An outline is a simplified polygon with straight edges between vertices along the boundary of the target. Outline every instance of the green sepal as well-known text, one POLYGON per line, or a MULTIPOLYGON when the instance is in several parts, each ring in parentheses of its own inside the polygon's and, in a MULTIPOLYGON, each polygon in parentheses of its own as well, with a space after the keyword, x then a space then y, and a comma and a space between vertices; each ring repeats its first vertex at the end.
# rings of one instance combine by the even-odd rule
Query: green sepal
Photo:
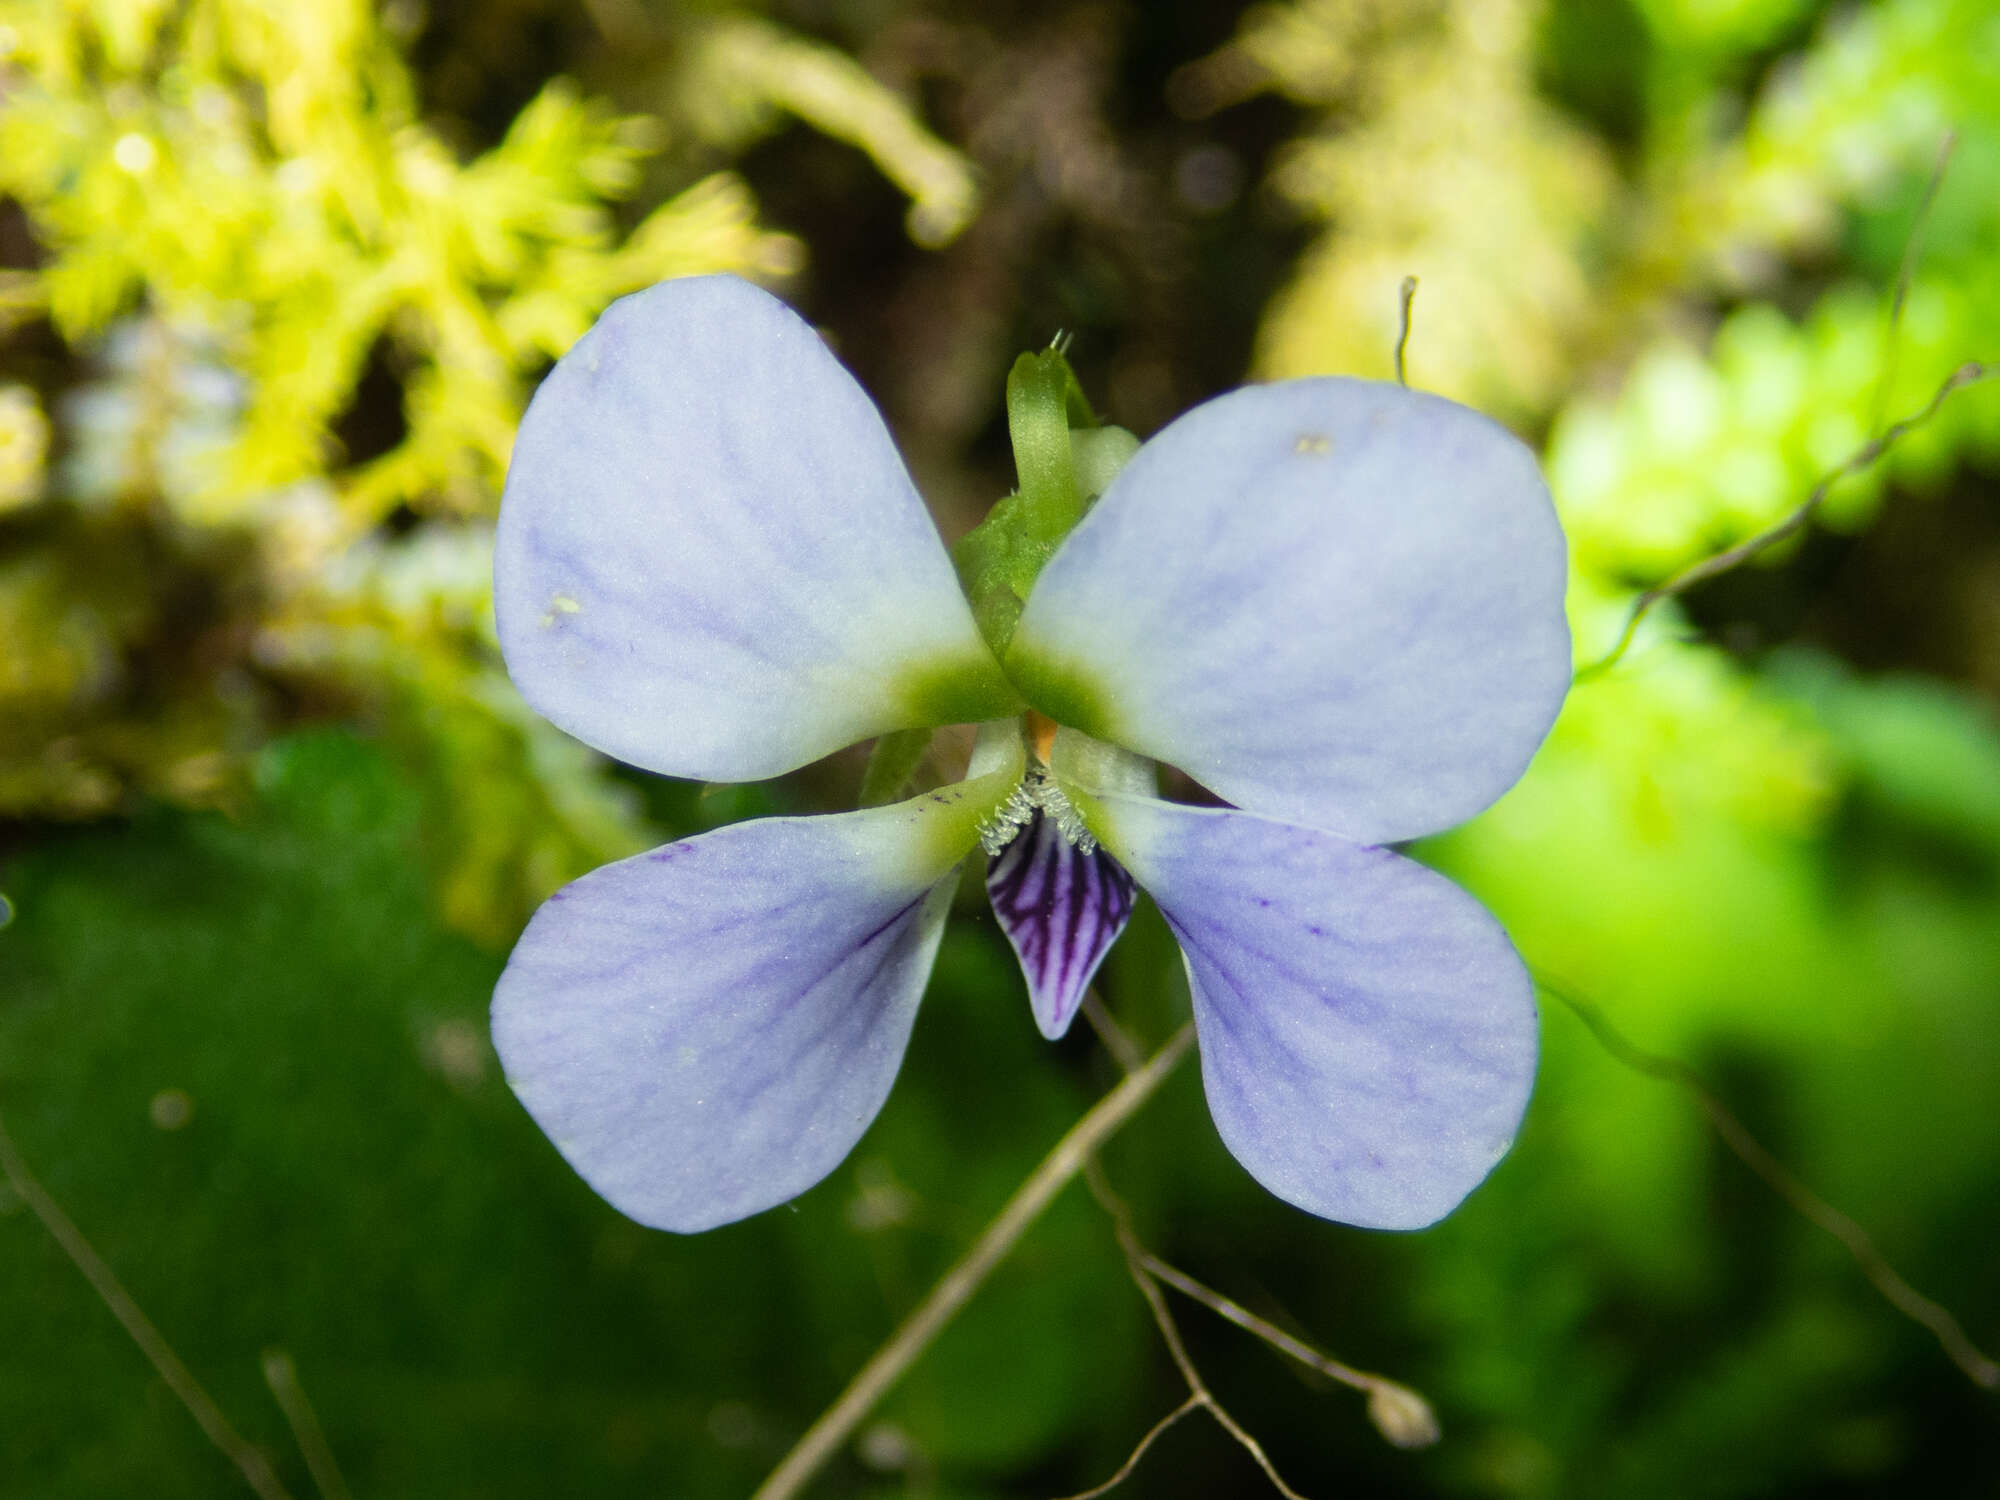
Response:
POLYGON ((1138 450, 1140 444, 1135 435, 1113 424, 1087 429, 1072 429, 1070 437, 1074 469, 1086 510, 1096 499, 1107 491, 1113 479, 1138 450))
POLYGON ((1094 417, 1063 354, 1055 347, 1018 357, 1009 374, 1006 391, 1009 429, 1024 508, 1021 517, 1030 537, 1054 547, 1083 514, 1083 497, 1077 482, 1069 436, 1071 426, 1095 426, 1094 417))
POLYGON ((1020 488, 1004 498, 953 549, 953 559, 978 624, 997 657, 1004 652, 1039 570, 1138 445, 1136 440, 1119 428, 1100 427, 1059 345, 1022 356, 1015 362, 1006 384, 1009 425, 1020 488))
POLYGON ((1028 592, 1042 564, 1053 551, 1053 545, 1033 543, 1022 518, 1027 504, 1018 492, 1000 499, 982 522, 959 539, 951 556, 981 633, 997 657, 1003 653, 1015 627, 1028 592))

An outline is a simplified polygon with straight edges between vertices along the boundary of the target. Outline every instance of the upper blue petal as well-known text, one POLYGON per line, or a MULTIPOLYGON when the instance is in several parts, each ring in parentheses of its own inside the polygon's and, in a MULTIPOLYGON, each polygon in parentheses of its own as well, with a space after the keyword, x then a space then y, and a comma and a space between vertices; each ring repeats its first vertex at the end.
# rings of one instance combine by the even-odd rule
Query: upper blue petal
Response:
POLYGON ((539 713, 602 751, 657 772, 710 780, 762 779, 884 730, 997 717, 1015 703, 973 621, 946 553, 875 408, 810 327, 770 295, 730 276, 671 280, 617 302, 557 365, 533 399, 521 426, 502 502, 495 551, 495 607, 501 646, 514 682, 539 713))
POLYGON ((1457 404, 1396 386, 1346 379, 1315 379, 1244 389, 1195 408, 1146 443, 1040 573, 1008 649, 1007 668, 1033 704, 1061 722, 1179 767, 1237 806, 1377 844, 1439 831, 1482 809, 1517 779, 1553 721, 1569 682, 1571 657, 1563 604, 1566 545, 1532 453, 1497 424, 1457 404))

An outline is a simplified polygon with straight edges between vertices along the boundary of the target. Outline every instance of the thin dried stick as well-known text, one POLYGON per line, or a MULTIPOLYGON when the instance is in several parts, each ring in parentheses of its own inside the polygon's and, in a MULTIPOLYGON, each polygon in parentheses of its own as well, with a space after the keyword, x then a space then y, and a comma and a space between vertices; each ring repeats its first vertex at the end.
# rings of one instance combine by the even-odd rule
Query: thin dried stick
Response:
POLYGON ((1872 466, 1903 433, 1929 419, 1952 391, 1986 377, 1991 371, 1977 361, 1960 366, 1920 412, 1884 429, 1883 414, 1897 365, 1898 335, 1931 213, 1957 143, 1956 131, 1946 131, 1905 242, 1891 291, 1885 321, 1881 371, 1872 402, 1868 429, 1876 435, 1840 465, 1823 476, 1805 502, 1776 527, 1688 569, 1640 596, 1615 647, 1605 657, 1577 671, 1573 680, 1581 682, 1608 669, 1623 657, 1643 616, 1658 602, 1735 566, 1804 527, 1838 480, 1872 466))
POLYGON ((1947 130, 1942 140, 1930 175, 1912 220, 1893 285, 1885 324, 1881 374, 1878 380, 1870 418, 1870 431, 1878 429, 1883 421, 1889 391, 1895 376, 1900 346, 1898 336, 1909 293, 1922 252, 1923 242, 1934 205, 1957 143, 1957 131, 1947 130))
POLYGON ((264 1378, 290 1427, 313 1480, 323 1500, 350 1500, 350 1493, 319 1419, 301 1384, 293 1358, 281 1348, 266 1351, 261 1359, 264 1378))
POLYGON ((1876 1289, 1893 1307, 1932 1333, 1948 1356, 1975 1384, 1987 1389, 2000 1389, 2000 1365, 1971 1342, 1954 1315, 1941 1305, 1917 1292, 1896 1272, 1860 1225, 1817 1195, 1759 1142, 1687 1064, 1643 1051, 1623 1035, 1596 1007, 1538 974, 1537 986, 1574 1012, 1606 1050, 1634 1071, 1687 1089, 1729 1149, 1803 1217, 1841 1242, 1876 1289))
POLYGON ((1419 282, 1416 275, 1405 275, 1400 287, 1400 314, 1399 333, 1394 355, 1396 378, 1398 384, 1407 387, 1406 368, 1406 354, 1412 331, 1413 319, 1413 305, 1419 282))
POLYGON ((1413 1389, 1381 1375, 1360 1370, 1330 1358, 1222 1294, 1215 1291, 1141 1247, 1142 1263, 1150 1274, 1301 1363, 1369 1396, 1369 1416, 1388 1442, 1403 1448, 1427 1447, 1440 1439, 1438 1424, 1429 1403, 1413 1389))
POLYGON ((1992 376, 1998 367, 1978 361, 1969 361, 1952 372, 1919 410, 1885 428, 1821 478, 1803 503, 1779 523, 1737 545, 1701 561, 1640 594, 1615 645, 1604 657, 1577 670, 1573 680, 1578 684, 1600 675, 1618 662, 1627 651, 1644 617, 1658 604, 1737 566, 1805 528, 1838 481, 1871 468, 1907 433, 1930 421, 1954 392, 1992 376))
POLYGON ((1144 1064, 1144 1053, 1112 1015, 1093 986, 1087 989, 1081 1007, 1084 1017, 1124 1073, 1132 1073, 1144 1064))
POLYGON ((1076 1124, 1010 1198, 965 1256, 951 1269, 812 1426, 756 1492, 752 1500, 787 1500, 798 1493, 852 1434, 859 1423, 1006 1256, 1050 1201, 1083 1169, 1095 1150, 1138 1111, 1185 1056, 1194 1038, 1192 1023, 1187 1023, 1142 1068, 1126 1077, 1076 1124))
POLYGON ((1184 1417, 1204 1406, 1202 1398, 1191 1394, 1182 1404, 1162 1418, 1146 1433, 1114 1474, 1103 1482, 1085 1491, 1063 1498, 1063 1500, 1096 1500, 1121 1485, 1131 1474, 1156 1440, 1184 1417))
POLYGON ((1091 1191, 1113 1220, 1115 1234, 1126 1259, 1128 1271, 1147 1303, 1170 1354, 1190 1391, 1190 1401, 1203 1407, 1246 1450, 1284 1500, 1306 1500, 1284 1481, 1258 1440, 1245 1429, 1212 1394, 1189 1355, 1158 1282, 1145 1264, 1146 1252, 1131 1223, 1129 1209, 1109 1185, 1094 1157, 1086 1167, 1086 1180, 1091 1191))
POLYGON ((266 1455, 237 1432, 202 1385, 128 1293, 109 1266, 31 1172, 2 1121, 0 1124, 0 1170, 15 1193, 25 1202, 139 1348, 214 1446, 240 1470, 249 1486, 264 1500, 293 1500, 276 1475, 266 1455))

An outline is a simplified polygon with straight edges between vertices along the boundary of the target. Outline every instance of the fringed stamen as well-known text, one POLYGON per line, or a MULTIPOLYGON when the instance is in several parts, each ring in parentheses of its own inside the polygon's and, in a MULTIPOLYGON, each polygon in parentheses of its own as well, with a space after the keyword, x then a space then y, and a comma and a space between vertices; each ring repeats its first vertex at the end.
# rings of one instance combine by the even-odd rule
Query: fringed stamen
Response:
POLYGON ((1069 844, 1085 855, 1096 853, 1098 845, 1079 813, 1042 767, 1032 765, 1008 798, 980 827, 980 841, 987 855, 998 858, 1031 822, 1038 810, 1044 814, 1069 844))

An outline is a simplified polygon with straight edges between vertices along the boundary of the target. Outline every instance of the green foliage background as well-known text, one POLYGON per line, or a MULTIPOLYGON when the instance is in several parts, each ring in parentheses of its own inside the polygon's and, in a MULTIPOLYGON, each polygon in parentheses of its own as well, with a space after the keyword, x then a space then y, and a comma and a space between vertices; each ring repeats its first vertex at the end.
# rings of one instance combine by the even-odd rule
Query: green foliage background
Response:
MULTIPOLYGON (((356 1496, 745 1494, 1114 1071, 1086 1036, 1040 1043, 1005 946, 974 899, 963 902, 891 1105, 849 1164, 795 1206, 691 1240, 637 1230, 581 1187, 510 1099, 484 1040, 484 1003, 514 932, 551 889, 602 860, 740 816, 852 804, 855 757, 747 790, 666 785, 603 763, 527 713, 501 671, 488 620, 489 527, 518 411, 543 371, 611 298, 663 276, 729 269, 776 286, 817 320, 879 400, 951 536, 1011 485, 1000 391, 1010 360, 1060 328, 1098 409, 1140 433, 1243 378, 1391 370, 1402 276, 1418 274, 1411 380, 1489 409, 1541 444, 1571 540, 1579 661, 1610 647, 1638 590, 1779 520, 1832 467, 1969 359, 2000 359, 2000 30, 1986 0, 1297 0, 1261 5, 795 0, 790 3, 0 0, 0 913, 0 1109, 29 1159, 236 1421, 305 1494, 305 1469, 257 1368, 265 1348, 290 1352, 356 1496), (1956 141, 1928 216, 1918 213, 1948 131, 1956 141)), ((1581 684, 1525 783, 1481 819, 1419 850, 1488 900, 1534 965, 1649 1049, 1693 1061, 1765 1142, 1990 1347, 2000 1338, 2000 420, 2000 382, 1963 389, 1873 471, 1838 487, 1807 536, 1657 612, 1618 666, 1581 684)), ((1459 1214, 1420 1236, 1379 1236, 1309 1220, 1263 1195, 1216 1143, 1191 1069, 1113 1147, 1107 1164, 1157 1251, 1344 1358, 1415 1383, 1438 1405, 1446 1440, 1420 1455, 1388 1449, 1353 1400, 1191 1307, 1183 1323, 1211 1382, 1305 1494, 1515 1497, 1986 1496, 2000 1491, 1996 1406, 1722 1146, 1686 1094, 1631 1072, 1551 1003, 1538 1093, 1518 1148, 1459 1214)), ((819 1486, 825 1495, 1046 1496, 1098 1482, 1181 1393, 1095 1205, 1073 1189, 819 1486)), ((241 1487, 17 1199, 0 1191, 0 1496, 229 1495, 241 1487)), ((1103 976, 1112 1008, 1157 1040, 1186 1008, 1172 943, 1144 911, 1103 976)), ((1215 1428, 1186 1423, 1129 1482, 1135 1496, 1254 1493, 1255 1471, 1215 1428)))

